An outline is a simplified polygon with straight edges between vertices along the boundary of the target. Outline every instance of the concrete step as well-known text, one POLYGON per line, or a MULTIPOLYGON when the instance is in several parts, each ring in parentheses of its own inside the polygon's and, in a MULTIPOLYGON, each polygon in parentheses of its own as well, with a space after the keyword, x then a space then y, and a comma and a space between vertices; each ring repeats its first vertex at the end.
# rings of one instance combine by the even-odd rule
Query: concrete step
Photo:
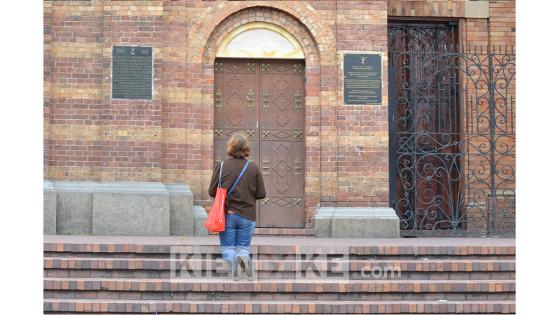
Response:
POLYGON ((270 299, 287 301, 307 299, 328 300, 450 300, 511 300, 515 298, 515 281, 509 280, 502 281, 488 280, 475 281, 469 280, 450 280, 442 281, 420 280, 359 280, 355 281, 318 279, 310 280, 275 280, 267 279, 251 281, 242 278, 238 281, 218 279, 188 279, 174 280, 152 279, 93 279, 47 278, 44 282, 45 298, 88 298, 181 300, 266 300, 270 299))
POLYGON ((253 235, 272 235, 276 237, 291 237, 295 236, 302 237, 314 237, 315 233, 316 232, 314 228, 283 228, 261 227, 256 227, 253 235))
POLYGON ((262 314, 266 313, 351 314, 361 313, 444 314, 458 313, 475 314, 515 313, 515 241, 508 239, 325 239, 293 237, 266 237, 257 235, 253 240, 253 254, 256 273, 254 282, 243 278, 236 282, 228 279, 222 263, 217 237, 182 238, 118 237, 45 237, 44 250, 44 301, 45 313, 133 313, 262 314), (382 278, 377 274, 367 274, 370 270, 395 271, 382 278), (340 274, 340 265, 348 267, 348 272, 340 274), (308 272, 303 276, 300 271, 302 262, 308 272))
POLYGON ((266 301, 185 301, 93 299, 44 299, 44 313, 58 312, 107 313, 156 313, 160 314, 171 313, 200 313, 223 314, 241 313, 248 314, 281 314, 298 313, 323 314, 376 314, 399 313, 432 314, 462 313, 485 314, 495 313, 508 314, 515 314, 515 301, 470 301, 466 302, 450 301, 316 301, 304 300, 287 302, 274 300, 266 301))
MULTIPOLYGON (((121 277, 170 278, 170 270, 176 271, 171 275, 175 277, 199 275, 206 277, 221 277, 228 270, 221 259, 208 259, 192 258, 186 259, 142 258, 47 257, 44 260, 45 277, 121 277), (191 270, 194 274, 179 273, 181 268, 191 270)), ((350 279, 392 278, 405 279, 481 279, 515 279, 515 260, 448 260, 434 259, 412 260, 355 260, 344 261, 350 279)), ((311 265, 315 271, 324 273, 331 271, 335 265, 332 260, 300 260, 254 259, 254 268, 259 277, 281 279, 296 278, 298 272, 311 265)))
MULTIPOLYGON (((216 259, 184 258, 185 259, 153 258, 115 258, 61 257, 45 257, 44 262, 44 269, 131 269, 154 270, 168 270, 173 266, 178 269, 186 263, 198 269, 209 269, 214 270, 223 269, 222 263, 216 259)), ((504 271, 515 271, 515 260, 450 260, 434 259, 412 260, 378 260, 372 259, 362 260, 352 259, 347 261, 350 270, 359 271, 365 268, 376 268, 393 267, 402 271, 429 272, 427 271, 438 272, 461 271, 465 272, 478 271, 497 272, 504 271)), ((301 264, 305 262, 313 262, 314 266, 322 270, 330 269, 333 260, 314 259, 306 261, 289 259, 283 260, 261 259, 253 259, 255 269, 271 271, 277 270, 286 271, 295 271, 301 269, 301 264)))
MULTIPOLYGON (((310 243, 305 245, 296 245, 274 244, 269 245, 261 244, 252 245, 251 249, 255 258, 264 259, 294 259, 303 255, 343 255, 349 259, 408 260, 436 259, 495 260, 511 260, 515 258, 515 246, 496 246, 490 245, 468 246, 413 246, 405 245, 391 246, 387 245, 371 246, 364 245, 340 244, 338 240, 332 244, 315 245, 311 240, 317 240, 312 238, 307 238, 305 243, 310 243)), ((216 258, 220 256, 220 246, 216 244, 166 245, 133 243, 129 244, 117 243, 86 244, 62 242, 46 242, 44 246, 44 257, 102 257, 125 258, 167 258, 172 254, 198 254, 216 258)), ((287 239, 288 237, 276 238, 276 241, 287 239)), ((302 239, 293 242, 302 243, 302 239)))

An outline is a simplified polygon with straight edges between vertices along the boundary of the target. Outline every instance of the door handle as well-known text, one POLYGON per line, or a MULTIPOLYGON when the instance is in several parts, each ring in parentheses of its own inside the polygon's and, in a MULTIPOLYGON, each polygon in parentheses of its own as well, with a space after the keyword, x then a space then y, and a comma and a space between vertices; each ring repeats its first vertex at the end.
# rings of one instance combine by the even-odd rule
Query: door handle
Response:
POLYGON ((259 127, 259 122, 257 119, 256 128, 257 130, 259 127))

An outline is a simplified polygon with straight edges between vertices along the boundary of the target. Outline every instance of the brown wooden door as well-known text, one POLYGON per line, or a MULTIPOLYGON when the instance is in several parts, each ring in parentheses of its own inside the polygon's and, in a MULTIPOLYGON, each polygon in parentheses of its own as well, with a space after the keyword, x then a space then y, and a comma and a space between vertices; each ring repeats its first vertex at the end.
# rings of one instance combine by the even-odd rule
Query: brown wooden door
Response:
POLYGON ((260 166, 265 182, 268 197, 258 202, 257 215, 257 227, 283 227, 302 228, 304 224, 304 119, 304 62, 299 60, 263 60, 217 59, 215 65, 215 102, 214 159, 216 163, 226 157, 225 147, 228 138, 234 131, 243 131, 248 135, 251 145, 251 159, 260 166))

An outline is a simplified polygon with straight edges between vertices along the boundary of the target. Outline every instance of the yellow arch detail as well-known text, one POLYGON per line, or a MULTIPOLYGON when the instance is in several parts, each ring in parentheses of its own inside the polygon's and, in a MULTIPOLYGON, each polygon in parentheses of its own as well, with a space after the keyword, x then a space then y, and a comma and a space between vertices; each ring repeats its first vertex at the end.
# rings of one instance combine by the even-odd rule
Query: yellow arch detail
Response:
POLYGON ((218 50, 216 57, 241 58, 271 58, 294 59, 306 59, 302 47, 295 37, 282 27, 266 22, 251 22, 243 25, 236 28, 225 37, 218 50), (258 42, 258 35, 264 36, 268 35, 270 40, 274 38, 275 42, 269 41, 258 42))

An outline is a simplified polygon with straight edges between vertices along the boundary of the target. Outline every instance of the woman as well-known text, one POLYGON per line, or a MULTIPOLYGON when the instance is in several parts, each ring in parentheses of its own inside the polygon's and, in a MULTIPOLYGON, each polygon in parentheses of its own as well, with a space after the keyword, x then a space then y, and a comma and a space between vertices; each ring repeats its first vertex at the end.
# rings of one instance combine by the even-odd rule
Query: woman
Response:
POLYGON ((227 153, 230 157, 215 167, 208 192, 211 197, 215 197, 220 177, 220 169, 221 167, 221 186, 228 190, 228 196, 225 203, 226 215, 225 231, 219 233, 222 256, 230 265, 233 279, 238 280, 238 266, 244 270, 248 278, 252 278, 253 270, 250 254, 250 245, 256 222, 256 200, 265 198, 266 194, 262 175, 257 165, 248 160, 250 149, 247 137, 240 133, 234 133, 227 142, 227 153), (237 184, 230 193, 230 189, 247 163, 245 171, 237 184))

